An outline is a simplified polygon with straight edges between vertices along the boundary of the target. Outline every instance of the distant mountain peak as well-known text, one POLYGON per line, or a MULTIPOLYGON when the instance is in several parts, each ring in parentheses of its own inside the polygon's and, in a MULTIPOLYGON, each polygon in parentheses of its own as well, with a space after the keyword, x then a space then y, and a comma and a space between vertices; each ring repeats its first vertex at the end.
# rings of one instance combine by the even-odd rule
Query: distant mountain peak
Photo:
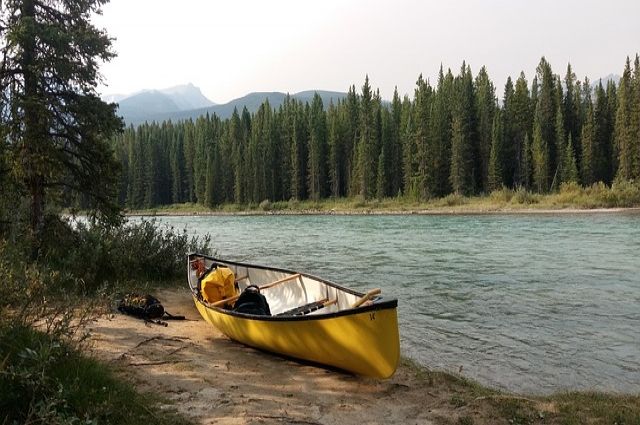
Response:
POLYGON ((291 94, 287 94, 280 92, 253 92, 224 104, 211 104, 193 108, 187 108, 177 102, 177 98, 185 93, 191 94, 200 93, 200 89, 190 84, 159 90, 149 90, 124 99, 119 104, 119 115, 123 116, 126 123, 136 125, 141 123, 154 121, 159 122, 167 120, 177 121, 192 119, 208 114, 217 116, 222 119, 230 118, 235 108, 239 113, 246 107, 250 113, 255 113, 264 102, 268 101, 272 108, 278 108, 284 101, 287 96, 302 102, 311 102, 316 92, 321 98, 325 108, 346 97, 346 93, 341 92, 317 90, 309 90, 291 94))

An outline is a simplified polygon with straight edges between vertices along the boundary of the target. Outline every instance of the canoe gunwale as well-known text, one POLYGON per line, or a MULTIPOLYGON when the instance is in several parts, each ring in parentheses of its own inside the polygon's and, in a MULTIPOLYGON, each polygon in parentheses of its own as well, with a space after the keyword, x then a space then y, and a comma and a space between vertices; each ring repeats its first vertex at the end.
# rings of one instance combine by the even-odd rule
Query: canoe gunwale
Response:
MULTIPOLYGON (((395 298, 374 300, 373 304, 341 310, 336 312, 297 316, 272 316, 256 315, 238 312, 211 305, 202 300, 197 291, 197 289, 189 285, 195 301, 210 310, 227 315, 245 319, 274 322, 308 321, 329 319, 338 317, 390 309, 396 309, 399 301, 395 298)), ((226 260, 196 253, 188 253, 188 261, 195 257, 204 258, 212 261, 236 266, 253 268, 293 274, 298 273, 305 277, 313 279, 342 291, 361 297, 365 294, 344 287, 328 280, 312 275, 291 270, 226 260)))

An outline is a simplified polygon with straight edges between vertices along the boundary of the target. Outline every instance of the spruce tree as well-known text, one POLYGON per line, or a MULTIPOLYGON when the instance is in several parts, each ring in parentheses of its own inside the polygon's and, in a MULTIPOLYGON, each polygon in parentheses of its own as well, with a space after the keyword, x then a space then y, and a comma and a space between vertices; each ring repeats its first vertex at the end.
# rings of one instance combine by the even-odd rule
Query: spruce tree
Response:
POLYGON ((620 180, 629 180, 634 178, 634 156, 631 126, 632 84, 631 67, 629 58, 627 57, 625 68, 617 92, 617 108, 615 122, 615 134, 614 138, 618 157, 618 166, 616 178, 620 180))
POLYGON ((555 122, 555 138, 557 145, 557 151, 558 159, 552 179, 552 189, 557 189, 560 184, 563 171, 562 169, 564 161, 564 150, 566 147, 565 122, 562 108, 557 108, 555 122))
POLYGON ((571 134, 569 134, 566 147, 564 151, 564 155, 561 178, 561 183, 572 183, 579 184, 579 175, 577 167, 577 163, 575 157, 574 149, 571 134))
MULTIPOLYGON (((531 105, 532 103, 526 78, 524 73, 521 73, 516 83, 513 97, 510 108, 514 111, 510 114, 513 120, 511 127, 513 133, 515 156, 513 159, 515 163, 515 168, 513 172, 515 177, 514 186, 519 186, 529 187, 529 180, 523 182, 522 178, 530 174, 530 170, 526 170, 523 164, 530 152, 526 153, 524 143, 526 135, 532 134, 532 113, 534 110, 531 105)), ((528 161, 528 168, 532 162, 528 161)))
POLYGON ((593 105, 589 102, 586 112, 586 118, 581 131, 581 169, 582 182, 585 186, 589 186, 596 182, 597 152, 593 105))
POLYGON ((355 179, 359 188, 359 193, 364 199, 368 199, 373 196, 375 188, 375 159, 373 156, 376 142, 375 137, 375 130, 373 102, 371 89, 367 74, 362 90, 360 109, 360 117, 359 138, 356 150, 357 157, 355 172, 355 179))
POLYGON ((429 131, 430 122, 429 122, 432 100, 432 91, 428 82, 420 75, 416 83, 414 106, 414 137, 411 139, 414 144, 411 150, 415 153, 411 157, 411 163, 406 165, 411 167, 411 174, 415 179, 421 198, 426 200, 431 194, 428 185, 428 181, 433 180, 426 174, 431 171, 428 167, 428 162, 433 152, 429 131))
POLYGON ((535 119, 539 127, 538 131, 534 128, 533 148, 534 154, 534 174, 538 172, 538 177, 546 179, 543 181, 536 181, 539 190, 545 192, 549 190, 550 181, 545 181, 550 179, 550 173, 555 173, 557 164, 556 157, 557 144, 555 134, 555 123, 557 103, 557 82, 556 77, 553 73, 550 65, 543 56, 537 68, 537 75, 540 82, 540 87, 535 112, 535 119), (535 161, 542 161, 544 157, 544 165, 535 161), (536 132, 538 132, 540 137, 536 139, 536 132))
POLYGON ((532 146, 531 150, 533 171, 533 182, 535 190, 539 193, 544 193, 548 191, 549 187, 549 155, 548 144, 543 135, 542 126, 537 115, 534 124, 534 130, 532 146))
POLYGON ((0 92, 2 108, 0 123, 3 139, 9 149, 5 154, 16 183, 29 199, 29 218, 34 258, 38 255, 41 238, 45 225, 45 213, 47 206, 56 207, 56 198, 62 188, 69 193, 88 198, 91 213, 111 222, 119 219, 117 202, 117 163, 106 141, 122 128, 122 123, 115 113, 116 104, 107 104, 100 99, 95 89, 100 78, 98 69, 100 63, 112 60, 111 40, 105 32, 96 28, 90 21, 92 14, 99 13, 106 0, 71 1, 10 0, 0 6, 0 55, 2 59, 0 70, 0 92))
POLYGON ((327 158, 327 140, 326 117, 323 107, 322 98, 315 92, 310 111, 310 119, 309 117, 310 129, 309 156, 308 161, 308 171, 309 195, 314 200, 318 200, 325 197, 325 190, 327 178, 326 170, 327 158))
POLYGON ((504 180, 504 172, 505 168, 504 157, 505 159, 503 117, 502 113, 499 109, 494 118, 492 128, 492 136, 488 175, 488 185, 487 189, 491 192, 499 189, 505 185, 504 180))
POLYGON ((633 156, 633 178, 636 180, 640 179, 640 57, 637 53, 634 62, 634 70, 631 87, 631 93, 630 108, 631 116, 630 123, 631 127, 630 131, 631 137, 631 144, 630 148, 633 156))
POLYGON ((488 172, 490 155, 493 139, 493 132, 494 116, 496 112, 496 96, 494 86, 489 77, 485 67, 482 67, 475 79, 475 110, 477 114, 476 133, 475 164, 475 169, 478 170, 478 189, 481 191, 488 189, 488 172))
POLYGON ((533 164, 532 156, 532 152, 530 139, 528 133, 525 133, 522 144, 522 149, 521 166, 519 172, 519 186, 527 190, 531 189, 532 179, 532 162, 533 164))
POLYGON ((474 129, 476 121, 475 117, 473 81, 470 68, 463 63, 460 74, 455 80, 454 89, 454 96, 453 118, 451 128, 451 159, 450 182, 455 193, 466 194, 472 194, 478 186, 480 171, 475 167, 474 156, 477 152, 473 143, 475 135, 474 129))
POLYGON ((508 77, 504 90, 502 103, 503 129, 504 138, 503 142, 504 152, 503 151, 504 159, 503 161, 504 167, 503 173, 504 177, 504 184, 508 187, 513 187, 516 183, 518 156, 518 143, 515 134, 514 122, 515 118, 515 112, 513 103, 515 94, 514 87, 511 77, 508 77))

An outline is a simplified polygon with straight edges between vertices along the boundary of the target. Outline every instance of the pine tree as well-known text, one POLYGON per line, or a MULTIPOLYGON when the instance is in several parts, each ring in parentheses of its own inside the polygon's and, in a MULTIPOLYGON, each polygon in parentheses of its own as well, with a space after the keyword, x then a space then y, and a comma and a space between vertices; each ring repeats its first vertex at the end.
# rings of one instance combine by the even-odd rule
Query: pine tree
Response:
POLYGON ((324 112, 322 100, 319 95, 315 93, 311 106, 309 122, 310 122, 310 133, 309 152, 308 169, 309 195, 314 200, 318 200, 325 197, 325 190, 327 177, 326 173, 327 155, 327 140, 326 117, 324 112))
POLYGON ((557 108, 556 112, 555 127, 555 138, 557 145, 557 150, 558 160, 552 180, 552 189, 557 189, 561 181, 561 177, 563 172, 562 168, 564 161, 564 150, 566 147, 565 122, 562 108, 557 108))
POLYGON ((527 132, 524 137, 522 144, 523 148, 522 149, 521 166, 519 172, 519 186, 524 188, 528 190, 531 188, 532 176, 532 152, 531 143, 527 132))
POLYGON ((504 172, 505 168, 504 157, 505 159, 503 117, 502 113, 499 109, 494 117, 492 128, 492 136, 488 175, 488 185, 487 189, 491 192, 492 191, 498 190, 505 185, 504 178, 504 172))
MULTIPOLYGON (((525 166, 526 156, 531 154, 526 152, 524 144, 525 139, 525 135, 532 134, 532 113, 534 110, 531 106, 532 102, 531 100, 527 81, 524 73, 521 73, 516 83, 512 102, 510 108, 514 111, 510 114, 513 118, 512 127, 513 134, 515 155, 513 159, 515 163, 514 176, 514 186, 523 186, 528 188, 530 180, 525 181, 521 180, 526 176, 530 175, 530 170, 524 170, 525 166)), ((530 168, 532 162, 528 161, 528 167, 530 168)))
POLYGON ((443 196, 451 192, 451 187, 449 179, 450 175, 451 158, 451 135, 452 105, 454 78, 450 70, 445 74, 441 65, 439 74, 436 92, 434 94, 433 105, 430 116, 430 135, 433 145, 433 151, 430 163, 431 173, 433 176, 433 182, 430 191, 434 196, 443 196))
POLYGON ((305 180, 307 173, 307 168, 308 142, 308 129, 307 120, 302 105, 298 104, 295 108, 293 123, 293 131, 291 143, 291 198, 301 200, 306 199, 307 195, 305 180))
POLYGON ((596 164, 597 158, 596 139, 593 104, 589 103, 587 107, 585 124, 582 126, 581 137, 581 168, 582 182, 585 186, 589 186, 596 182, 596 164))
POLYGON ((489 77, 485 67, 482 67, 479 72, 475 80, 475 108, 477 115, 477 120, 476 135, 477 145, 475 149, 476 154, 475 163, 475 167, 478 171, 478 189, 481 191, 488 189, 488 172, 493 132, 494 116, 496 112, 496 96, 494 86, 489 77))
POLYGON ((508 77, 504 90, 502 103, 503 129, 504 138, 503 142, 504 156, 503 160, 504 168, 503 173, 505 186, 512 187, 516 184, 517 167, 518 159, 517 140, 515 135, 514 120, 515 113, 513 105, 515 91, 511 77, 508 77))
POLYGON ((620 180, 629 180, 634 178, 634 158, 631 123, 632 87, 631 67, 628 56, 625 67, 617 93, 617 109, 615 123, 615 134, 614 138, 618 156, 618 166, 616 178, 620 180))
POLYGON ((344 137, 342 127, 341 115, 338 108, 331 105, 327 113, 328 131, 329 159, 328 171, 330 184, 330 194, 334 199, 346 195, 343 191, 344 185, 344 158, 343 143, 344 137))
POLYGON ((378 159, 377 179, 376 192, 376 199, 382 200, 386 195, 387 180, 388 180, 387 174, 385 166, 386 161, 385 152, 385 148, 384 145, 378 159))
POLYGON ((576 104, 576 90, 579 90, 580 85, 576 86, 576 76, 572 69, 571 64, 568 64, 564 81, 566 92, 563 102, 564 132, 566 136, 571 135, 574 139, 578 134, 580 121, 576 104))
POLYGON ((548 191, 549 185, 549 158, 548 143, 544 138, 542 132, 542 126, 537 115, 534 124, 534 131, 532 147, 533 182, 535 189, 538 193, 543 193, 548 191))
POLYGON ((432 170, 428 170, 428 162, 430 158, 432 149, 432 142, 429 136, 429 117, 432 101, 432 90, 428 82, 420 75, 416 83, 414 106, 414 134, 411 140, 415 145, 410 150, 415 153, 411 157, 411 163, 406 165, 411 167, 411 175, 417 185, 421 199, 427 199, 431 194, 427 183, 431 180, 427 173, 432 170))
POLYGON ((451 167, 450 182, 455 193, 468 194, 475 192, 480 172, 474 165, 474 154, 477 154, 473 146, 475 122, 473 80, 470 69, 463 63, 460 74, 455 81, 455 101, 451 131, 451 167))
POLYGON ((540 83, 540 87, 535 112, 535 119, 538 123, 540 137, 536 141, 536 131, 534 122, 534 136, 533 140, 534 160, 534 175, 539 172, 538 177, 546 179, 544 181, 536 181, 539 190, 545 192, 549 190, 550 184, 550 173, 555 173, 557 164, 556 156, 557 144, 555 134, 555 122, 558 94, 557 96, 556 77, 552 71, 550 65, 543 56, 537 68, 537 73, 540 83), (536 155, 538 155, 538 161, 544 159, 544 165, 540 163, 536 163, 536 155), (541 148, 544 151, 536 151, 541 148))
POLYGON ((640 56, 636 54, 634 65, 634 70, 631 87, 631 93, 630 108, 631 116, 630 123, 631 127, 630 131, 631 137, 631 144, 630 149, 633 156, 633 178, 636 180, 640 179, 640 56))
POLYGON ((389 183, 391 195, 396 195, 402 191, 402 150, 401 133, 402 111, 402 103, 396 87, 391 105, 391 114, 389 122, 389 154, 388 162, 390 165, 390 178, 389 183))
POLYGON ((595 90, 594 122, 595 128, 595 143, 596 149, 594 154, 595 164, 595 180, 603 182, 607 184, 611 184, 611 158, 612 154, 611 137, 611 130, 610 115, 608 109, 608 101, 607 96, 601 81, 600 80, 595 90))
POLYGON ((375 161, 373 155, 376 141, 375 138, 374 115, 373 104, 371 88, 369 84, 369 79, 367 74, 362 90, 360 109, 360 116, 359 139, 357 146, 356 153, 357 157, 354 180, 358 183, 359 189, 359 194, 365 199, 371 198, 375 189, 374 173, 376 172, 375 168, 375 161))
POLYGON ((452 146, 451 167, 450 182, 455 194, 467 194, 470 192, 469 171, 471 167, 471 162, 468 153, 468 146, 467 133, 460 117, 454 116, 452 123, 452 146))
POLYGON ((564 183, 570 183, 579 184, 579 175, 577 167, 571 133, 570 135, 569 133, 566 149, 564 149, 564 156, 562 169, 561 182, 564 183))
POLYGON ((123 126, 115 111, 116 105, 104 103, 94 90, 99 79, 98 66, 114 57, 109 36, 90 23, 91 15, 99 12, 105 0, 44 2, 35 0, 7 1, 0 8, 0 55, 2 62, 0 69, 0 101, 2 112, 0 123, 4 142, 11 149, 5 154, 21 191, 28 194, 30 206, 29 219, 34 257, 38 256, 48 203, 53 208, 57 207, 55 199, 61 188, 68 192, 88 199, 91 212, 111 222, 119 219, 117 202, 117 163, 106 141, 123 126))

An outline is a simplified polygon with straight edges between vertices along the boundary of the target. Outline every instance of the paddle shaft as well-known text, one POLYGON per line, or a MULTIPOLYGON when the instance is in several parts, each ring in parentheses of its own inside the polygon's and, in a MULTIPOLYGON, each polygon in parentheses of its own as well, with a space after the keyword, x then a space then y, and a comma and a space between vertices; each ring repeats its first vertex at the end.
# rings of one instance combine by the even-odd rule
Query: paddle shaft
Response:
MULTIPOLYGON (((292 275, 259 287, 260 290, 267 289, 285 282, 299 278, 302 275, 298 273, 293 275, 292 275)), ((232 297, 225 299, 220 300, 215 302, 210 305, 216 307, 223 305, 230 302, 236 301, 240 296, 239 294, 232 297)))
POLYGON ((381 289, 379 287, 368 292, 362 297, 355 302, 352 306, 352 308, 356 308, 360 306, 373 297, 381 293, 381 289))

